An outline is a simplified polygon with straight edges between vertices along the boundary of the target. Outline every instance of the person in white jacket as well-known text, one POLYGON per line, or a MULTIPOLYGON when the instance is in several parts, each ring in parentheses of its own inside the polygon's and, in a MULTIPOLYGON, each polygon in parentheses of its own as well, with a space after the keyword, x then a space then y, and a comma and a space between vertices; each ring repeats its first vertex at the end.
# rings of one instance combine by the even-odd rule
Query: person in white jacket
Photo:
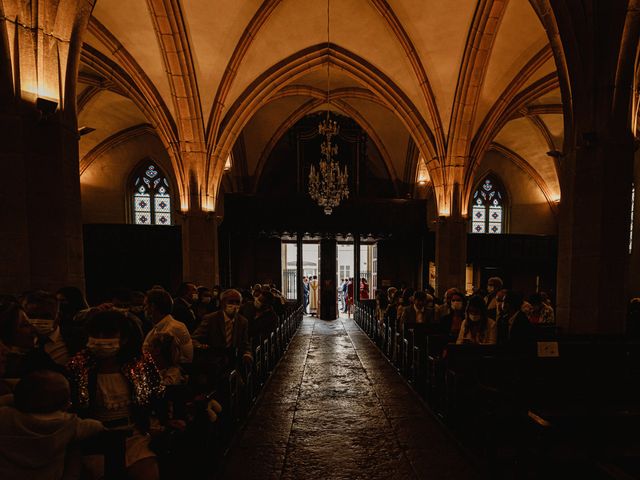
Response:
POLYGON ((9 479, 60 480, 65 473, 65 459, 69 445, 75 442, 84 440, 105 430, 102 423, 92 419, 82 419, 66 411, 70 404, 69 384, 63 375, 50 371, 37 371, 29 374, 19 381, 14 391, 13 405, 0 407, 0 478, 9 479))

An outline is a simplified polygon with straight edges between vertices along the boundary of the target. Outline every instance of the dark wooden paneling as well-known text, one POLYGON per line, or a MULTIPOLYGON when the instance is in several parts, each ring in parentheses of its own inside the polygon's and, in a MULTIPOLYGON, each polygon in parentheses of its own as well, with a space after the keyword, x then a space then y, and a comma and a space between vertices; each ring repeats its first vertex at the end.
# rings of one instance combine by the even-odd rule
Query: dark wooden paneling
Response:
POLYGON ((148 226, 113 224, 86 224, 84 228, 84 245, 86 285, 88 299, 93 303, 110 299, 114 288, 125 288, 143 291, 158 283, 173 292, 182 279, 182 243, 180 226, 148 226))

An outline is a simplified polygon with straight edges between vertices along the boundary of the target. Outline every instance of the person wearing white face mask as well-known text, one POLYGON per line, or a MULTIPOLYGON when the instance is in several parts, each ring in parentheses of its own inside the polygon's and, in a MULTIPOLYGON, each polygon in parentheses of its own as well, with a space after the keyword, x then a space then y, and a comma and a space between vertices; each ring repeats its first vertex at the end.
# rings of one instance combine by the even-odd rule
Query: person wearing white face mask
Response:
POLYGON ((499 277, 490 277, 487 282, 487 295, 484 300, 488 310, 491 311, 495 311, 496 307, 496 296, 499 291, 503 288, 503 280, 499 277))
POLYGON ((473 296, 468 302, 465 320, 462 322, 459 334, 456 343, 459 344, 496 344, 496 322, 492 319, 488 317, 486 305, 483 299, 479 296, 473 296))
POLYGON ((202 347, 210 347, 216 349, 225 349, 231 351, 235 350, 245 366, 252 366, 253 360, 249 335, 249 329, 248 320, 239 313, 242 297, 239 291, 232 288, 223 292, 220 298, 222 310, 205 316, 199 326, 192 335, 194 345, 202 347))
MULTIPOLYGON (((142 341, 139 329, 123 312, 115 310, 93 311, 88 320, 88 337, 87 348, 72 358, 67 367, 72 396, 72 407, 74 411, 99 420, 109 429, 133 429, 133 434, 126 439, 125 456, 128 478, 135 479, 159 479, 156 455, 150 448, 150 437, 147 431, 151 414, 151 407, 163 394, 164 388, 160 374, 150 354, 142 353, 142 341)), ((83 462, 89 474, 87 478, 100 478, 103 474, 103 456, 87 456, 83 462)))
POLYGON ((197 326, 197 319, 193 309, 193 305, 198 299, 198 292, 195 284, 188 282, 184 282, 178 287, 174 301, 172 313, 173 318, 185 324, 190 332, 193 332, 197 326))
POLYGON ((24 308, 27 315, 38 336, 38 343, 40 348, 58 365, 63 366, 67 363, 70 357, 66 342, 62 335, 58 322, 58 302, 54 294, 42 291, 36 291, 25 296, 23 303, 24 308))
POLYGON ((448 295, 449 308, 449 312, 440 319, 441 333, 451 335, 455 338, 457 338, 463 321, 465 316, 465 299, 462 293, 461 293, 456 289, 448 295))

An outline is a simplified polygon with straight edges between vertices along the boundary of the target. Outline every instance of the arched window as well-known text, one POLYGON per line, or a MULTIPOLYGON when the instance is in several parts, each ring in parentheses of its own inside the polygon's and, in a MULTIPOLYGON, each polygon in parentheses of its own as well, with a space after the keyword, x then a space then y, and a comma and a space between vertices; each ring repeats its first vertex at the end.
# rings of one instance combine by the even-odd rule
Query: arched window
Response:
POLYGON ((140 225, 171 225, 172 221, 171 214, 171 199, 169 191, 169 183, 167 179, 154 163, 149 163, 134 177, 133 184, 133 223, 140 225))
POLYGON ((498 182, 493 176, 489 175, 482 181, 473 195, 471 205, 471 232, 478 234, 500 234, 505 232, 505 195, 498 182))

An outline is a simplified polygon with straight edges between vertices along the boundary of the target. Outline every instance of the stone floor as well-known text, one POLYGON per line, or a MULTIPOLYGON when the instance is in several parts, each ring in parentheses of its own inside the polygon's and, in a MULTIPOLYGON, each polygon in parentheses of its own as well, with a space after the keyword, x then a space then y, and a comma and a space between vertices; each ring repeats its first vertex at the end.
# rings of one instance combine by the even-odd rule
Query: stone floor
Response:
POLYGON ((263 391, 246 425, 231 449, 221 478, 236 479, 270 478, 289 479, 408 479, 412 478, 457 479, 478 478, 474 468, 458 447, 367 337, 352 320, 343 318, 333 321, 323 321, 308 317, 303 321, 286 354, 263 391))

